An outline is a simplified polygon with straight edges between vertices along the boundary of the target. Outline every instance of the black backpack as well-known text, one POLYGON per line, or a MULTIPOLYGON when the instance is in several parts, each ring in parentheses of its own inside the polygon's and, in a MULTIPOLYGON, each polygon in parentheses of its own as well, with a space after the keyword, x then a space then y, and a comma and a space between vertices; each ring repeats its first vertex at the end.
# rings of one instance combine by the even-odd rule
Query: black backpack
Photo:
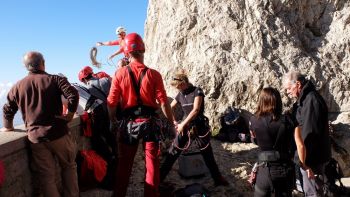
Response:
POLYGON ((179 189, 174 192, 174 196, 177 197, 209 197, 209 191, 202 185, 198 183, 192 183, 194 184, 187 185, 183 188, 179 189))
POLYGON ((325 173, 327 180, 328 181, 324 184, 324 188, 323 188, 325 196, 333 197, 349 196, 350 192, 348 190, 343 184, 341 181, 341 178, 345 177, 344 176, 342 171, 340 167, 338 162, 333 158, 332 157, 325 167, 325 173), (339 187, 336 183, 337 180, 339 183, 339 187))
POLYGON ((71 84, 77 89, 80 97, 79 102, 81 104, 85 111, 87 111, 92 123, 91 127, 92 131, 91 144, 91 149, 97 151, 95 152, 99 155, 107 162, 108 166, 107 170, 108 172, 106 176, 101 185, 104 188, 108 189, 112 189, 113 179, 113 172, 117 162, 116 153, 116 139, 115 134, 110 131, 109 123, 109 118, 107 110, 107 105, 105 102, 90 94, 90 91, 85 87, 75 83, 71 84))
POLYGON ((220 120, 221 127, 218 134, 215 138, 221 141, 232 142, 250 142, 250 137, 249 130, 239 110, 235 108, 229 107, 228 107, 221 116, 219 122, 220 120))

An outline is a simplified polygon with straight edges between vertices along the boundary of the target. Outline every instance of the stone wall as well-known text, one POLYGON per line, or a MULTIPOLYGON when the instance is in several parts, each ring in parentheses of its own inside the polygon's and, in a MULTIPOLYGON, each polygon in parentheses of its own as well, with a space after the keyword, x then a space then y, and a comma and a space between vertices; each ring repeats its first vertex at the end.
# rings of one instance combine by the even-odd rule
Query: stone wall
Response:
POLYGON ((31 180, 31 174, 29 170, 28 161, 28 153, 26 148, 26 134, 21 130, 16 130, 16 132, 0 132, 0 160, 4 163, 5 171, 5 181, 3 185, 0 190, 0 196, 9 196, 10 193, 12 197, 13 196, 28 196, 32 193, 31 180))
MULTIPOLYGON (((14 196, 18 197, 25 196, 31 196, 38 193, 37 189, 38 187, 38 182, 32 177, 32 173, 30 170, 30 164, 28 154, 28 142, 26 134, 23 125, 15 128, 17 129, 13 132, 0 132, 0 160, 4 163, 5 169, 5 181, 3 185, 0 189, 0 196, 14 196)), ((87 138, 80 135, 80 120, 77 116, 73 121, 69 123, 69 127, 73 138, 77 141, 78 145, 78 149, 86 149, 90 147, 89 142, 87 138)))

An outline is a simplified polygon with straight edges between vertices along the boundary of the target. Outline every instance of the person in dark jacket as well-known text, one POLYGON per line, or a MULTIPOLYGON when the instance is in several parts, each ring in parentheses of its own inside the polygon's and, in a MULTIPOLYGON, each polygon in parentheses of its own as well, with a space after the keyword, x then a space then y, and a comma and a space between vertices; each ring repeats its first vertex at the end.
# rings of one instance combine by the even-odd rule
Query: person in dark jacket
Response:
POLYGON ((69 134, 67 124, 73 117, 78 105, 79 98, 77 90, 68 82, 66 78, 55 75, 51 75, 45 72, 45 61, 41 53, 32 51, 25 54, 23 60, 25 66, 29 72, 27 76, 15 84, 8 93, 7 102, 3 107, 3 119, 4 131, 14 131, 13 120, 15 113, 20 109, 26 127, 32 153, 32 159, 38 169, 39 180, 44 197, 59 197, 61 196, 78 197, 79 193, 75 158, 76 154, 76 143, 69 134), (68 113, 62 116, 62 107, 61 94, 68 100, 68 113), (57 171, 56 158, 62 170, 60 179, 56 179, 57 171), (62 180, 63 194, 61 194, 56 184, 56 180, 62 180))
POLYGON ((176 105, 180 104, 184 113, 183 120, 179 123, 175 121, 174 123, 177 130, 177 134, 168 152, 165 156, 165 159, 160 169, 160 180, 163 181, 171 169, 174 163, 188 144, 191 137, 189 137, 191 130, 196 132, 198 143, 200 146, 202 156, 210 172, 216 186, 223 185, 228 185, 228 182, 222 177, 215 160, 210 142, 210 129, 207 117, 204 116, 204 92, 200 87, 196 87, 191 84, 183 70, 179 70, 172 79, 171 85, 180 91, 172 102, 171 105, 172 110, 174 111, 176 105))
MULTIPOLYGON (((81 82, 85 84, 83 85, 89 90, 90 94, 99 99, 105 103, 107 102, 107 98, 110 90, 111 84, 111 80, 110 76, 100 77, 93 73, 93 71, 91 67, 90 66, 86 66, 78 73, 78 77, 81 82)), ((104 109, 107 113, 107 106, 105 106, 104 109)), ((99 72, 102 73, 104 72, 99 72)))
POLYGON ((331 157, 331 148, 328 123, 328 109, 326 103, 320 94, 316 91, 315 87, 311 81, 306 79, 305 76, 296 71, 292 70, 285 75, 283 83, 288 95, 291 97, 297 98, 296 105, 295 117, 297 124, 295 131, 295 138, 297 149, 295 160, 301 167, 301 172, 303 179, 303 189, 306 196, 315 196, 322 195, 322 190, 316 188, 322 188, 323 184, 327 181, 324 173, 325 171, 325 166, 331 157), (315 181, 316 178, 320 181, 315 181))
POLYGON ((292 157, 292 151, 289 149, 292 147, 293 137, 293 128, 292 123, 286 116, 282 115, 282 103, 280 93, 275 88, 267 87, 262 90, 260 94, 257 109, 254 115, 250 120, 250 128, 252 137, 255 138, 260 150, 258 156, 258 168, 254 195, 255 197, 270 196, 273 191, 276 196, 292 196, 292 191, 294 182, 293 175, 294 171, 292 157))

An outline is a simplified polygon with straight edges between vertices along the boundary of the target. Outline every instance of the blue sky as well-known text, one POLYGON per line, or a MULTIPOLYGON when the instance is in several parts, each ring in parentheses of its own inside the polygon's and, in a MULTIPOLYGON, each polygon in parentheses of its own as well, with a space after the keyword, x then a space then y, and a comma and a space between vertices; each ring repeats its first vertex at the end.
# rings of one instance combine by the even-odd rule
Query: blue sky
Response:
MULTIPOLYGON (((125 1, 113 0, 33 0, 29 1, 23 0, 2 0, 0 8, 0 22, 1 26, 0 35, 0 66, 1 70, 0 75, 0 84, 4 84, 10 82, 14 83, 28 74, 22 63, 22 58, 24 53, 31 50, 42 52, 46 61, 46 71, 50 73, 55 74, 60 72, 66 75, 71 82, 78 82, 77 74, 82 67, 91 64, 89 55, 91 47, 95 46, 95 42, 113 40, 117 39, 115 32, 116 27, 123 26, 127 29, 127 32, 136 32, 143 36, 144 32, 144 25, 146 18, 148 0, 129 0, 125 1)), ((116 69, 106 63, 109 55, 119 49, 119 46, 102 46, 98 48, 97 60, 103 63, 102 70, 112 75, 116 69)), ((119 56, 114 58, 114 62, 123 57, 119 56)), ((95 72, 100 71, 96 68, 93 68, 95 72)))

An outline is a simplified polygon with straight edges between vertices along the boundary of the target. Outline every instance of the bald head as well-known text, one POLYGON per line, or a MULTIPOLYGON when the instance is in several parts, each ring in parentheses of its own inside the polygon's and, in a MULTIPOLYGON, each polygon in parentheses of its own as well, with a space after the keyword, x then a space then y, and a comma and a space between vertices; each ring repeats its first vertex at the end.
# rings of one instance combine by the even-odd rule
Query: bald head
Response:
POLYGON ((45 61, 42 54, 38 52, 34 51, 30 51, 25 54, 23 58, 23 62, 26 67, 28 71, 43 71, 45 70, 44 63, 45 61))

